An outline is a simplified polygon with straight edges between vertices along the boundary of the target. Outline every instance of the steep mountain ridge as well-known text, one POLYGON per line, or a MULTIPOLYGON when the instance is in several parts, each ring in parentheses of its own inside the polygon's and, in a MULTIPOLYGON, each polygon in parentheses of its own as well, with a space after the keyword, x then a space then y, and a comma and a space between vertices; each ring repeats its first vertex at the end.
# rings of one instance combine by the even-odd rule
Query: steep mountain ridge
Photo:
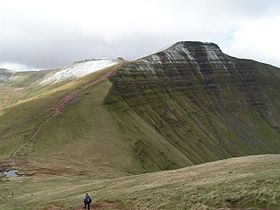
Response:
POLYGON ((279 93, 280 85, 280 69, 250 60, 233 58, 223 53, 216 44, 197 42, 178 42, 167 49, 126 64, 110 79, 113 85, 105 101, 106 106, 116 110, 128 106, 136 112, 144 121, 150 125, 169 143, 175 147, 195 164, 225 158, 250 154, 275 153, 280 153, 280 136, 279 132, 280 116, 279 110, 280 104, 280 97, 279 93))

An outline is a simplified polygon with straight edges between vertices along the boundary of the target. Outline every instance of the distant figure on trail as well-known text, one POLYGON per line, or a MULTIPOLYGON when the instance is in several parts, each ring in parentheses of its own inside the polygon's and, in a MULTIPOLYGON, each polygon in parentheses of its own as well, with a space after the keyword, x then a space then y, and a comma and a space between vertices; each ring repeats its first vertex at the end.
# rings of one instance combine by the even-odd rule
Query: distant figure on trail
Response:
POLYGON ((92 200, 89 194, 87 192, 84 198, 84 209, 86 209, 90 210, 90 205, 92 201, 92 200))

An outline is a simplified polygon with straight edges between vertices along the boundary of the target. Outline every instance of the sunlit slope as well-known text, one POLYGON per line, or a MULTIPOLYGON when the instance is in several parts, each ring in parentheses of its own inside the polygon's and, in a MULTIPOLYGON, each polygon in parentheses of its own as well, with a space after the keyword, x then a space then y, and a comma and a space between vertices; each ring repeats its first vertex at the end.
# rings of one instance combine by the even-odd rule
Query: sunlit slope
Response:
POLYGON ((190 42, 179 42, 165 50, 124 65, 111 79, 113 85, 105 102, 106 106, 114 112, 119 112, 125 110, 127 105, 158 133, 166 142, 177 149, 194 164, 231 157, 251 154, 280 153, 280 69, 254 61, 234 58, 222 53, 218 46, 212 43, 190 42))
POLYGON ((0 109, 4 108, 19 101, 26 99, 44 91, 49 90, 75 79, 80 78, 89 74, 97 71, 117 64, 123 61, 119 59, 113 59, 105 58, 103 59, 94 59, 78 61, 72 64, 65 67, 47 70, 37 71, 30 71, 18 72, 4 69, 0 69, 0 109))
POLYGON ((63 112, 44 123, 50 117, 52 108, 61 98, 77 88, 95 80, 106 73, 117 67, 111 67, 83 78, 42 93, 22 102, 1 111, 0 121, 1 131, 0 153, 3 164, 10 165, 16 168, 20 169, 21 173, 26 174, 88 174, 99 176, 112 176, 114 177, 126 174, 138 174, 143 172, 177 168, 193 164, 175 148, 167 142, 148 124, 141 119, 133 110, 128 107, 125 112, 113 113, 107 107, 103 105, 104 100, 111 86, 111 82, 107 79, 80 92, 64 107, 63 112), (9 159, 10 155, 22 147, 22 148, 16 155, 14 164, 9 159), (30 140, 26 147, 21 146, 30 140), (35 137, 30 141, 35 132, 37 132, 35 137))
POLYGON ((185 168, 177 170, 157 172, 108 180, 99 179, 89 176, 65 176, 39 177, 36 179, 22 178, 8 182, 0 182, 0 208, 5 210, 14 209, 82 209, 83 204, 82 199, 85 192, 90 193, 94 199, 94 209, 168 209, 172 210, 177 209, 250 209, 260 209, 275 210, 280 209, 280 190, 279 186, 280 178, 280 159, 279 155, 264 155, 229 159, 185 168), (14 196, 10 195, 14 192, 14 196))

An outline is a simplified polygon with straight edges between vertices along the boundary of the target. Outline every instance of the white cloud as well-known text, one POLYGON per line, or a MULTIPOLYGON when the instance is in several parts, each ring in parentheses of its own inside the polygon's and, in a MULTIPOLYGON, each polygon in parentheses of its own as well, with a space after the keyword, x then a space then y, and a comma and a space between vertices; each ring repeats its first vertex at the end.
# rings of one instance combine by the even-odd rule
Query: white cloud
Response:
POLYGON ((279 17, 265 18, 247 21, 240 27, 236 29, 233 35, 233 39, 229 46, 227 47, 226 51, 237 56, 245 57, 255 59, 259 61, 266 62, 280 67, 280 56, 279 51, 280 47, 280 43, 279 39, 280 35, 280 15, 279 17))
POLYGON ((279 23, 277 17, 280 11, 280 0, 213 0, 209 1, 201 0, 96 0, 24 0, 14 0, 4 1, 0 0, 0 63, 15 63, 40 69, 60 66, 64 66, 76 60, 98 57, 117 57, 121 56, 130 59, 150 53, 179 40, 191 40, 212 41, 217 43, 230 54, 258 59, 274 64, 278 57, 275 47, 272 43, 277 40, 277 36, 266 35, 279 33, 276 23, 279 23), (250 46, 262 45, 258 54, 253 50, 249 50, 250 46), (267 34, 260 35, 258 25, 265 28, 267 34), (269 44, 260 44, 265 42, 269 37, 269 44), (267 23, 273 25, 267 27, 267 23), (257 31, 258 35, 253 33, 257 31))
POLYGON ((0 63, 0 67, 5 69, 17 71, 32 71, 39 70, 34 68, 34 67, 27 66, 22 64, 12 63, 2 62, 4 63, 0 63))

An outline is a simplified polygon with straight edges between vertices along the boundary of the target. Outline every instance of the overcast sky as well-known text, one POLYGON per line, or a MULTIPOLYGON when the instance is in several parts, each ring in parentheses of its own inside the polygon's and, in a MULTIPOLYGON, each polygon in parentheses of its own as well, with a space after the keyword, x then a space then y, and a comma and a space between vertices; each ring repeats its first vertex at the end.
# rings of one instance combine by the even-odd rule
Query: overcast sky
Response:
POLYGON ((0 0, 0 67, 17 70, 42 69, 64 66, 81 59, 101 57, 122 57, 128 59, 137 58, 156 51, 175 42, 183 40, 190 40, 209 41, 217 43, 223 51, 233 56, 250 58, 275 65, 280 67, 280 0, 274 0, 74 0, 0 0))

